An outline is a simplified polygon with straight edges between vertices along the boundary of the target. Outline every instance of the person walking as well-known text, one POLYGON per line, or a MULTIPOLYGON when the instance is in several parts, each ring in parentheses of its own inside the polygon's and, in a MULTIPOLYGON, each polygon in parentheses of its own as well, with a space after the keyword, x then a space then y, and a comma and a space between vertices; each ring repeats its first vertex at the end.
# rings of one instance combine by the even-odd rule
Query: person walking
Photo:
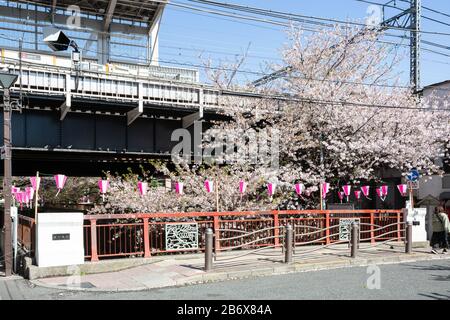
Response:
POLYGON ((432 253, 437 254, 437 249, 442 248, 443 252, 441 253, 446 253, 449 247, 448 236, 450 232, 450 224, 449 219, 445 211, 443 206, 437 206, 432 217, 432 224, 433 232, 431 240, 432 253))

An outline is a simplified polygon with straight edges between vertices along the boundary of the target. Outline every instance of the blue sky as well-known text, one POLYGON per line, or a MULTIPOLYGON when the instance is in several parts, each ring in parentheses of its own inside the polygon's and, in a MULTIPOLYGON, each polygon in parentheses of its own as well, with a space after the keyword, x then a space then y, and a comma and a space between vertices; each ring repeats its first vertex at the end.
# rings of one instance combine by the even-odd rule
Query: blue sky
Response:
MULTIPOLYGON (((160 60, 166 61, 197 64, 201 64, 200 54, 203 58, 211 58, 214 63, 218 65, 220 60, 234 60, 236 55, 244 53, 250 44, 249 57, 241 70, 254 71, 263 71, 264 61, 275 63, 280 62, 279 50, 286 41, 285 33, 281 27, 257 22, 238 20, 201 13, 195 13, 190 10, 168 5, 164 14, 160 34, 160 60)), ((316 0, 312 1, 300 0, 221 0, 219 1, 305 15, 339 19, 340 20, 358 20, 362 23, 366 17, 369 4, 351 0, 316 0)), ((450 79, 450 57, 436 54, 422 50, 421 67, 421 86, 450 79)), ((450 0, 422 0, 422 5, 450 15, 450 0)), ((422 19, 422 30, 450 33, 450 26, 422 19)), ((407 84, 409 80, 409 55, 407 49, 400 49, 406 54, 406 58, 397 71, 402 72, 402 80, 407 84)), ((423 39, 447 46, 450 44, 450 36, 422 34, 423 39)), ((450 18, 424 9, 422 15, 450 24, 450 18)), ((254 79, 256 75, 241 73, 239 79, 243 81, 254 79)), ((450 55, 450 50, 423 45, 424 47, 450 55)), ((386 15, 393 15, 401 11, 393 9, 387 9, 386 15)), ((402 39, 386 37, 386 41, 401 43, 402 39)), ((397 5, 407 7, 407 3, 397 0, 397 5)), ((403 35, 401 31, 389 31, 394 34, 403 35)), ((175 0, 179 3, 189 3, 185 0, 175 0)), ((408 44, 408 40, 403 40, 403 44, 408 44)), ((371 0, 376 3, 382 0, 371 0)))

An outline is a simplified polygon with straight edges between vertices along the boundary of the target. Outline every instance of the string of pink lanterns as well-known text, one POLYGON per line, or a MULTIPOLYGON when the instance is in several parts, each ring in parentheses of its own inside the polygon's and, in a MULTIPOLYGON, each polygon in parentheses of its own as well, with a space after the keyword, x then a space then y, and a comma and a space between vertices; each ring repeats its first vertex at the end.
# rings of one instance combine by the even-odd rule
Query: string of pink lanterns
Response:
MULTIPOLYGON (((24 205, 28 208, 32 207, 32 201, 34 198, 35 192, 39 189, 41 178, 33 176, 29 178, 30 180, 31 186, 27 186, 23 192, 19 187, 12 186, 11 190, 14 200, 19 203, 21 210, 24 205)), ((57 190, 56 197, 64 187, 65 183, 66 183, 67 177, 61 174, 56 174, 58 175, 54 175, 54 178, 57 190)))
MULTIPOLYGON (((21 191, 20 188, 13 186, 12 191, 15 200, 19 203, 21 208, 25 205, 29 208, 34 197, 35 192, 39 187, 41 178, 37 177, 30 177, 31 187, 26 187, 24 191, 21 191)), ((354 190, 354 196, 356 200, 360 200, 363 196, 368 199, 373 200, 369 197, 370 191, 370 186, 360 186, 360 190, 354 190)), ((342 204, 344 197, 348 203, 351 193, 352 185, 343 185, 341 191, 337 192, 338 197, 342 204)), ((58 173, 54 178, 57 190, 56 196, 61 192, 67 180, 67 176, 58 173)), ((109 180, 101 179, 98 182, 99 191, 102 196, 103 202, 109 187, 109 180)), ((388 194, 389 189, 387 185, 383 185, 375 189, 377 196, 384 202, 388 194)), ((306 191, 304 183, 296 183, 293 188, 298 196, 309 195, 306 191)), ((148 182, 139 181, 137 186, 140 196, 145 196, 148 191, 148 182)), ((269 198, 275 196, 277 184, 268 182, 266 186, 269 198)), ((208 179, 204 181, 204 186, 207 193, 214 193, 214 182, 208 179)), ((330 190, 330 183, 325 182, 321 184, 323 200, 326 198, 330 190)), ((238 186, 241 196, 246 193, 248 184, 245 180, 240 180, 238 186)), ((179 195, 184 195, 184 184, 179 181, 175 183, 175 193, 179 195)), ((400 184, 396 186, 402 196, 407 196, 408 185, 404 184, 400 184)))
MULTIPOLYGON (((370 191, 370 186, 361 186, 359 190, 354 190, 354 196, 356 200, 360 200, 363 196, 369 200, 373 200, 369 197, 370 191)), ((347 203, 351 195, 352 185, 342 185, 342 191, 338 191, 338 196, 341 201, 346 197, 347 203)), ((379 198, 383 201, 385 201, 388 194, 389 189, 387 185, 382 185, 375 190, 379 198)), ((266 187, 267 191, 269 197, 273 197, 276 191, 277 184, 273 183, 267 183, 266 187)), ((301 183, 296 183, 294 186, 296 194, 300 196, 305 193, 305 185, 301 183)), ((330 190, 330 184, 325 182, 321 184, 322 192, 322 196, 325 200, 330 190)), ((205 180, 204 184, 206 192, 210 193, 214 191, 214 182, 210 180, 205 180)), ((406 184, 401 184, 396 186, 398 190, 402 196, 406 196, 408 188, 406 184)), ((245 193, 248 185, 248 183, 242 180, 239 183, 239 192, 241 195, 245 193)), ((175 192, 178 194, 183 194, 183 182, 175 182, 175 192)))

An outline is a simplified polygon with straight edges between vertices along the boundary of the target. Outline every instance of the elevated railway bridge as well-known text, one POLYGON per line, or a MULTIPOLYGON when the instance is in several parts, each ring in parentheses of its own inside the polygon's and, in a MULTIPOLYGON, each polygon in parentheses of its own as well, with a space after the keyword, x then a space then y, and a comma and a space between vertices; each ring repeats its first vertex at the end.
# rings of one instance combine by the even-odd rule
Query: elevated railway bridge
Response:
POLYGON ((168 158, 175 142, 171 141, 171 133, 178 128, 192 129, 193 120, 202 119, 207 127, 210 120, 223 118, 218 114, 219 104, 219 92, 211 87, 200 83, 198 70, 161 66, 158 62, 158 34, 160 20, 165 4, 159 1, 89 1, 90 5, 81 6, 81 31, 73 32, 62 23, 67 18, 65 9, 77 2, 68 0, 48 1, 12 1, 0 4, 0 32, 8 37, 0 37, 1 58, 0 68, 19 75, 19 79, 11 90, 11 99, 20 101, 20 111, 15 111, 12 117, 13 175, 28 175, 40 170, 50 172, 60 171, 70 175, 98 175, 104 170, 120 170, 146 161, 150 158, 168 158), (64 30, 78 43, 82 56, 81 63, 75 63, 70 54, 50 51, 41 40, 48 25, 64 30), (126 40, 116 46, 142 52, 146 58, 141 61, 134 59, 125 59, 112 48, 111 42, 133 33, 141 40, 131 46, 126 40), (21 16, 35 17, 25 21, 21 16), (19 36, 24 41, 18 42, 19 36))

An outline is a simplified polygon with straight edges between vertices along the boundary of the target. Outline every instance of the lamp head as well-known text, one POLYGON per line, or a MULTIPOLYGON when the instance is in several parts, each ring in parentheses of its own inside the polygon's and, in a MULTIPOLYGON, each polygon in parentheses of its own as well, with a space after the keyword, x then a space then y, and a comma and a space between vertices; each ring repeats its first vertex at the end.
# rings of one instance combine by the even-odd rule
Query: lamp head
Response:
POLYGON ((67 50, 71 43, 72 42, 64 32, 60 30, 50 27, 46 28, 44 28, 43 33, 44 37, 43 41, 54 51, 63 51, 67 50))

